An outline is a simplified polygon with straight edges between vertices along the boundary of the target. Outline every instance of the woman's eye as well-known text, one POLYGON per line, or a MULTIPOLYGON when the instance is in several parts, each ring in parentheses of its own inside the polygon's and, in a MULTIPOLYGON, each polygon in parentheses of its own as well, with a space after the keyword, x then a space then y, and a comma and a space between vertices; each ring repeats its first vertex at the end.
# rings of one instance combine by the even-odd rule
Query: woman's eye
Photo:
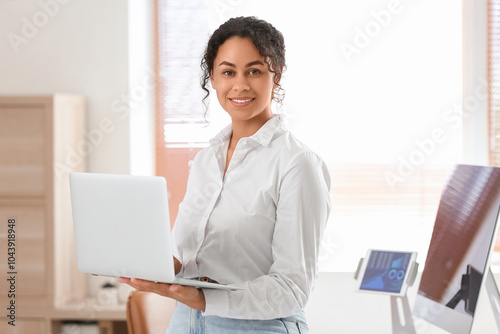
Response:
POLYGON ((260 73, 261 72, 257 69, 253 69, 249 71, 250 76, 251 75, 255 75, 260 73))
POLYGON ((223 74, 227 76, 229 76, 233 74, 233 72, 229 70, 225 70, 227 71, 223 71, 223 74))

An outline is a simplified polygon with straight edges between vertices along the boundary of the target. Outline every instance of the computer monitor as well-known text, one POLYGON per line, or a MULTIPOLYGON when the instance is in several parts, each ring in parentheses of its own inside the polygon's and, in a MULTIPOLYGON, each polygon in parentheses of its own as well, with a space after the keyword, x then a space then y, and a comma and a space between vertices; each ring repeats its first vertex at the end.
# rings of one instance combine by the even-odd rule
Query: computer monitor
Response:
POLYGON ((433 232, 413 311, 413 314, 449 332, 458 334, 470 332, 480 291, 488 272, 489 257, 495 243, 500 202, 500 168, 485 166, 457 165, 452 172, 442 193, 437 213, 433 232))

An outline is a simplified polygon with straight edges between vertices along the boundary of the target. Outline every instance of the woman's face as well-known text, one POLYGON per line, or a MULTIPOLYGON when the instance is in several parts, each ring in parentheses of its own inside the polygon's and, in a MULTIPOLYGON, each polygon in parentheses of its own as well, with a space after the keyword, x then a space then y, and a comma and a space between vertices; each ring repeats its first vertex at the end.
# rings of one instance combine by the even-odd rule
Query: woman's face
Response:
POLYGON ((269 71, 265 58, 259 52, 250 38, 232 37, 224 42, 219 48, 213 66, 213 71, 211 77, 212 86, 216 91, 219 102, 223 108, 231 117, 233 121, 266 121, 272 117, 271 105, 272 95, 274 87, 273 77, 273 73, 269 71))

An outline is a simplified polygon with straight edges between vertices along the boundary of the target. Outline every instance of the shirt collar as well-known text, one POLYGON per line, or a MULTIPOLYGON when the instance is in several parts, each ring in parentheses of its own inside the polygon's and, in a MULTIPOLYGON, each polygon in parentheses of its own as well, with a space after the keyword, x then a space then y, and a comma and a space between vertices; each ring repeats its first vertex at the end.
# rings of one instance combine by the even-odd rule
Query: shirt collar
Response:
MULTIPOLYGON (((268 146, 274 136, 286 130, 285 116, 281 114, 273 114, 273 117, 269 120, 254 134, 248 138, 258 143, 263 146, 268 146)), ((230 139, 232 132, 232 124, 229 124, 213 138, 209 142, 211 146, 218 146, 230 139)))

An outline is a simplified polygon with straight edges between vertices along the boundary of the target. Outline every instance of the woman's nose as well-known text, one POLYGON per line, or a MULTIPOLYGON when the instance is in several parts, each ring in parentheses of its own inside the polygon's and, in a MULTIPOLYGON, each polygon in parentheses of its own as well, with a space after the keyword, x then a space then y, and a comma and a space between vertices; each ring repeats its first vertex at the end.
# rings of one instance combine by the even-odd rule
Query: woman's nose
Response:
POLYGON ((233 83, 233 90, 238 91, 244 91, 249 90, 249 86, 248 79, 245 75, 237 75, 233 83))

